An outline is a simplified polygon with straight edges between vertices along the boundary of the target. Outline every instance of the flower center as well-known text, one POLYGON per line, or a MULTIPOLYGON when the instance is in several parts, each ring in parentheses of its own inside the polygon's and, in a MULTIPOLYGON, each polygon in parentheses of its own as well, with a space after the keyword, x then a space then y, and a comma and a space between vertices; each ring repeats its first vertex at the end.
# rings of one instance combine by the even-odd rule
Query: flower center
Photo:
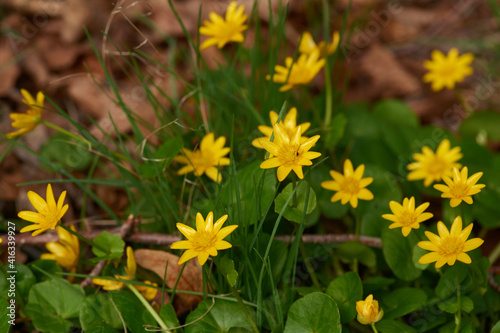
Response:
POLYGON ((280 147, 280 153, 279 158, 282 159, 284 163, 292 163, 292 165, 299 156, 299 151, 300 145, 283 145, 285 146, 280 147))
POLYGON ((192 239, 193 249, 194 250, 198 252, 204 252, 211 248, 215 246, 215 243, 217 239, 216 234, 203 230, 199 230, 194 238, 192 239))
POLYGON ((410 226, 417 222, 417 216, 414 212, 407 210, 405 210, 401 215, 398 222, 405 226, 410 226))
POLYGON ((459 198, 466 197, 468 192, 469 192, 469 186, 463 183, 455 183, 457 184, 452 184, 454 185, 450 187, 450 191, 451 195, 455 198, 459 198))
POLYGON ((425 168, 428 174, 433 176, 435 179, 440 180, 445 173, 450 169, 450 165, 446 161, 441 158, 436 156, 428 161, 425 166, 425 168))
POLYGON ((443 239, 441 244, 440 247, 440 252, 439 254, 444 257, 451 255, 458 255, 458 254, 463 252, 464 244, 458 237, 448 237, 443 239))
POLYGON ((448 63, 441 65, 441 67, 439 69, 439 74, 440 78, 444 79, 448 78, 452 78, 454 77, 456 72, 457 72, 457 66, 454 64, 456 63, 448 63))
POLYGON ((348 177, 350 178, 345 178, 345 179, 340 185, 341 191, 350 194, 355 195, 359 193, 360 189, 358 180, 352 177, 348 177))

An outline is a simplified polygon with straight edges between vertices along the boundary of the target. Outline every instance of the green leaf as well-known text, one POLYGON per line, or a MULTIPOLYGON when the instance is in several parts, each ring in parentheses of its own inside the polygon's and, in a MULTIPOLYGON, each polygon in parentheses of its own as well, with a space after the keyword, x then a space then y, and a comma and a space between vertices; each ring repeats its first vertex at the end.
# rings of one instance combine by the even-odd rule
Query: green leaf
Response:
POLYGON ((404 126, 417 127, 419 124, 419 120, 417 116, 413 110, 406 104, 400 101, 396 100, 386 100, 377 103, 373 110, 373 115, 377 117, 377 119, 382 120, 397 126, 404 126))
POLYGON ((489 141, 500 141, 500 133, 497 128, 500 128, 500 113, 493 111, 483 111, 479 112, 475 112, 462 122, 459 129, 459 133, 464 137, 472 138, 473 139, 485 143, 489 141))
POLYGON ((80 310, 80 322, 83 330, 85 331, 93 329, 98 329, 100 328, 106 330, 123 328, 123 324, 113 304, 112 305, 110 294, 99 293, 99 294, 86 296, 82 303, 80 310))
POLYGON ((354 319, 356 315, 356 302, 362 299, 363 293, 363 288, 361 280, 357 273, 349 272, 342 275, 331 282, 328 286, 326 293, 332 297, 338 306, 340 314, 341 323, 345 324, 354 319))
POLYGON ((174 308, 172 304, 168 303, 169 304, 164 304, 160 309, 159 315, 162 319, 165 324, 170 328, 177 327, 181 326, 178 319, 174 308))
POLYGON ((175 157, 179 153, 183 146, 183 141, 181 136, 175 136, 168 139, 159 147, 155 153, 153 158, 156 159, 167 159, 175 157))
POLYGON ((364 293, 367 295, 372 294, 377 291, 385 289, 385 288, 390 286, 395 283, 396 279, 388 278, 380 276, 374 276, 363 281, 363 285, 364 293))
POLYGON ((421 257, 430 252, 427 250, 423 249, 416 244, 415 244, 413 248, 413 262, 416 268, 420 269, 421 270, 425 270, 430 264, 431 263, 425 264, 420 264, 418 261, 421 257))
POLYGON ((342 113, 338 113, 335 117, 332 118, 324 143, 325 147, 329 149, 333 149, 337 144, 344 134, 347 123, 347 119, 342 113))
POLYGON ((235 269, 233 260, 229 259, 226 255, 221 259, 220 264, 221 266, 224 271, 224 274, 230 286, 234 287, 236 283, 238 275, 237 271, 235 269))
POLYGON ((423 272, 415 266, 413 260, 413 248, 416 241, 409 241, 417 236, 411 234, 406 237, 402 236, 400 229, 387 229, 382 230, 382 240, 384 257, 388 265, 396 276, 401 279, 407 281, 412 281, 419 277, 423 272))
POLYGON ((435 290, 436 295, 441 299, 445 299, 449 297, 457 291, 456 271, 458 270, 458 285, 466 278, 467 274, 467 269, 465 264, 461 264, 456 261, 454 267, 449 267, 446 271, 440 278, 436 287, 435 290))
MULTIPOLYGON (((40 153, 44 158, 44 159, 60 165, 66 169, 77 171, 82 171, 89 167, 94 155, 91 152, 86 144, 67 137, 66 135, 60 133, 52 136, 45 142, 41 148, 40 153)), ((52 172, 57 172, 51 167, 42 161, 41 166, 46 169, 52 172)))
POLYGON ((83 289, 78 285, 72 285, 67 281, 60 279, 52 279, 37 284, 32 287, 29 293, 28 302, 25 309, 27 314, 32 320, 35 327, 40 331, 57 332, 66 332, 74 325, 69 319, 78 317, 81 304, 84 297, 83 289))
POLYGON ((495 325, 492 328, 491 333, 500 333, 500 321, 497 321, 495 325))
POLYGON ((381 321, 376 323, 375 325, 379 332, 384 333, 414 333, 418 332, 414 328, 399 321, 393 320, 382 319, 381 321))
POLYGON ((17 271, 15 278, 16 290, 16 298, 18 297, 17 292, 23 299, 27 301, 30 290, 36 282, 36 278, 30 269, 25 265, 15 262, 15 271, 17 271))
POLYGON ((342 243, 336 250, 337 254, 342 261, 346 263, 352 263, 354 259, 358 259, 358 261, 368 267, 376 267, 376 254, 371 248, 366 245, 354 241, 350 242, 342 243))
POLYGON ((384 319, 395 319, 414 311, 425 305, 427 299, 427 295, 424 291, 420 289, 404 287, 395 290, 386 295, 382 298, 384 314, 384 319))
POLYGON ((33 268, 34 266, 33 272, 36 278, 37 282, 40 282, 52 279, 51 276, 56 277, 63 277, 58 273, 62 273, 62 269, 55 261, 51 260, 44 260, 40 259, 30 263, 27 267, 33 268), (48 277, 45 273, 52 275, 48 277), (43 272, 38 269, 35 268, 40 268, 43 272))
POLYGON ((293 303, 288 313, 285 329, 284 333, 302 333, 306 332, 325 333, 333 333, 342 331, 342 327, 340 321, 340 317, 339 310, 334 300, 329 296, 320 292, 316 292, 309 294, 293 303))
POLYGON ((98 257, 106 257, 108 260, 122 257, 125 247, 125 243, 119 235, 112 234, 104 230, 101 234, 94 238, 93 242, 101 248, 93 246, 91 251, 98 257))
MULTIPOLYGON (((16 307, 15 303, 11 303, 2 297, 0 297, 0 318, 3 318, 0 322, 0 332, 9 332, 9 331, 11 327, 11 323, 15 323, 16 315, 16 307)), ((4 296, 8 296, 5 294, 1 295, 4 296)))
MULTIPOLYGON (((230 329, 235 328, 240 328, 252 331, 252 328, 240 305, 236 302, 232 302, 216 298, 215 303, 212 308, 212 300, 206 300, 200 303, 197 308, 188 315, 186 319, 186 323, 193 323, 186 327, 185 332, 188 333, 199 333, 197 332, 211 333, 230 332, 230 329)), ((255 321, 255 315, 254 310, 247 306, 247 308, 255 321)))
POLYGON ((143 333, 145 330, 143 325, 158 325, 155 320, 150 313, 146 310, 142 304, 132 293, 124 291, 113 291, 108 293, 109 294, 124 321, 125 321, 126 325, 132 333, 143 333))
MULTIPOLYGON (((302 181, 297 184, 296 199, 297 204, 294 208, 294 201, 293 196, 290 200, 286 209, 283 215, 287 220, 299 223, 301 223, 303 218, 304 210, 306 203, 306 195, 309 188, 309 196, 307 206, 306 214, 311 214, 316 207, 316 195, 314 191, 308 184, 306 181, 302 181)), ((283 190, 275 199, 275 211, 279 214, 282 210, 287 200, 292 196, 293 190, 293 184, 289 183, 283 190)))

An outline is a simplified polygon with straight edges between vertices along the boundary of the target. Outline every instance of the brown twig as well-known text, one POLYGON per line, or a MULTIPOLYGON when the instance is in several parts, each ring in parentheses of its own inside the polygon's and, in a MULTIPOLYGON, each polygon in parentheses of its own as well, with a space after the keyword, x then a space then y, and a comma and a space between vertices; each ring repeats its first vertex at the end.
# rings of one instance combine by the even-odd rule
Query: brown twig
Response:
MULTIPOLYGON (((136 224, 140 223, 141 217, 135 219, 133 215, 129 215, 126 221, 119 229, 117 233, 124 240, 130 233, 130 232, 136 224)), ((88 275, 97 276, 100 274, 106 263, 106 260, 101 260, 92 270, 88 275)), ((92 278, 85 278, 80 284, 82 288, 84 288, 92 283, 92 278)))

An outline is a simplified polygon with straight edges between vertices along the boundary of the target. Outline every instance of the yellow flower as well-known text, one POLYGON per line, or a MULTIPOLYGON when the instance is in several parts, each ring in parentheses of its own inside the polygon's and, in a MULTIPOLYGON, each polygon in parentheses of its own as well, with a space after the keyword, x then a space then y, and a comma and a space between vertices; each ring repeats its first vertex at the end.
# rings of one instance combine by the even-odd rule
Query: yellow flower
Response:
POLYGON ((181 155, 174 157, 174 161, 185 164, 187 165, 183 167, 176 173, 179 175, 183 175, 192 171, 198 177, 202 176, 205 172, 208 177, 217 182, 221 181, 222 177, 219 172, 218 166, 222 166, 229 165, 231 159, 223 157, 229 153, 230 148, 223 148, 227 139, 223 136, 214 141, 214 134, 209 132, 201 141, 199 149, 194 151, 187 149, 183 149, 184 156, 181 155))
POLYGON ((431 55, 432 60, 426 60, 424 63, 424 67, 430 71, 423 76, 423 81, 427 83, 431 83, 431 87, 433 91, 437 91, 441 90, 445 87, 452 90, 457 82, 462 82, 466 76, 473 74, 473 68, 469 66, 474 59, 473 54, 467 53, 460 56, 458 49, 452 48, 446 56, 438 50, 434 50, 431 55))
MULTIPOLYGON (((80 250, 78 237, 72 234, 60 226, 58 226, 57 231, 59 238, 58 242, 47 242, 46 247, 50 253, 45 253, 41 255, 41 259, 51 260, 56 261, 56 263, 64 268, 71 273, 76 273, 78 262, 80 250)), ((71 230, 76 231, 74 226, 70 225, 71 230)))
MULTIPOLYGON (((259 131, 263 133, 266 136, 264 137, 257 138, 252 141, 252 145, 258 148, 264 148, 260 143, 260 139, 266 139, 264 140, 269 141, 273 132, 273 127, 277 122, 279 116, 275 111, 271 111, 269 115, 271 122, 271 127, 262 125, 258 126, 259 131)), ((291 108, 285 118, 280 121, 279 123, 284 129, 289 137, 292 137, 294 132, 298 126, 296 125, 297 119, 297 109, 295 108, 291 108)), ((310 127, 310 123, 306 122, 299 125, 301 129, 301 142, 305 141, 309 138, 302 136, 303 133, 310 127)))
MULTIPOLYGON (((290 56, 285 59, 286 68, 280 65, 275 66, 275 73, 272 78, 275 83, 286 83, 279 90, 283 92, 291 89, 295 86, 309 84, 315 77, 325 64, 325 60, 320 58, 320 54, 318 50, 314 50, 311 54, 301 54, 295 64, 290 56)), ((266 79, 271 79, 271 75, 267 75, 266 79)))
POLYGON ((26 211, 22 211, 18 213, 19 217, 27 221, 35 223, 35 224, 27 226, 21 229, 21 233, 35 230, 31 236, 35 236, 49 229, 54 229, 59 221, 64 215, 69 208, 68 204, 63 205, 67 191, 63 191, 58 200, 57 204, 56 204, 52 189, 50 184, 48 184, 46 192, 46 201, 40 197, 37 193, 30 191, 28 193, 28 198, 31 203, 38 212, 26 211))
POLYGON ((372 200, 373 196, 372 192, 365 188, 367 186, 372 183, 373 179, 372 177, 362 178, 364 173, 365 168, 364 164, 359 165, 354 171, 352 163, 348 158, 344 164, 344 175, 334 170, 330 170, 330 175, 335 180, 323 181, 320 185, 327 190, 338 191, 331 199, 331 203, 340 200, 342 204, 350 203, 353 208, 356 208, 358 204, 358 199, 367 200, 372 200))
POLYGON ((305 31, 300 39, 299 52, 305 54, 310 54, 315 51, 319 52, 321 57, 326 57, 324 56, 330 55, 334 53, 338 47, 340 39, 339 33, 334 31, 332 42, 331 44, 328 44, 324 41, 319 42, 319 44, 315 43, 310 33, 305 31))
POLYGON ((301 133, 303 132, 301 126, 296 127, 291 136, 288 135, 286 129, 281 124, 274 124, 274 142, 267 141, 266 139, 261 139, 259 143, 273 156, 260 164, 261 169, 268 169, 278 167, 277 172, 277 177, 280 182, 284 180, 292 170, 301 179, 303 179, 303 174, 302 167, 312 165, 311 160, 321 156, 321 153, 308 151, 316 144, 320 137, 319 134, 301 143, 301 133))
POLYGON ((450 150, 450 141, 446 139, 439 144, 435 154, 427 145, 422 148, 422 153, 417 153, 413 154, 413 159, 417 161, 408 165, 407 168, 412 171, 408 174, 407 179, 411 181, 424 179, 424 186, 429 186, 432 182, 441 180, 445 176, 451 176, 453 168, 455 167, 459 168, 461 165, 457 161, 461 159, 463 155, 460 152, 460 147, 455 147, 450 150))
MULTIPOLYGON (((127 253, 127 265, 125 268, 126 276, 114 275, 115 279, 128 280, 133 280, 136 273, 136 269, 137 267, 134 253, 132 247, 127 247, 126 251, 127 253)), ((91 279, 94 284, 102 286, 104 290, 118 290, 124 287, 124 282, 95 278, 91 279)), ((139 285, 134 285, 137 290, 148 300, 151 301, 155 297, 157 293, 157 289, 139 285)), ((157 284, 149 281, 145 281, 145 283, 150 285, 157 286, 157 284)))
POLYGON ((213 212, 209 212, 205 221, 202 215, 198 212, 196 216, 196 230, 182 223, 177 223, 176 225, 179 230, 187 239, 173 243, 170 248, 173 249, 185 249, 188 251, 185 251, 177 263, 180 265, 197 256, 199 264, 202 265, 206 262, 209 256, 217 256, 218 252, 216 251, 231 248, 232 246, 229 242, 222 240, 235 230, 239 226, 235 225, 228 226, 221 229, 222 226, 227 219, 228 215, 223 216, 213 223, 213 212))
POLYGON ((403 236, 408 236, 412 229, 420 229, 420 223, 429 219, 434 215, 428 212, 424 212, 428 207, 430 203, 424 203, 419 206, 415 209, 415 201, 414 197, 409 198, 404 198, 402 205, 395 201, 391 201, 389 204, 393 214, 383 214, 382 217, 387 220, 395 222, 388 227, 391 229, 401 227, 403 236))
POLYGON ((373 295, 371 293, 364 301, 362 300, 356 302, 357 319, 361 324, 366 325, 372 324, 377 322, 381 320, 384 314, 383 309, 379 309, 378 301, 373 299, 373 295))
POLYGON ((467 240, 471 232, 473 225, 472 223, 462 230, 462 220, 460 216, 455 218, 450 230, 449 232, 443 222, 439 221, 437 225, 439 236, 426 230, 425 234, 430 241, 422 241, 418 243, 418 246, 426 250, 433 251, 426 254, 419 259, 419 263, 426 264, 436 262, 435 267, 440 268, 446 263, 451 266, 455 264, 456 260, 469 264, 471 263, 471 258, 465 252, 471 251, 481 246, 484 241, 479 238, 475 238, 467 240))
POLYGON ((244 38, 242 32, 246 30, 248 26, 244 24, 247 18, 247 14, 243 14, 244 10, 244 5, 237 6, 237 2, 233 1, 229 5, 226 12, 225 20, 213 11, 209 15, 211 21, 204 21, 204 26, 200 27, 199 31, 201 35, 211 36, 200 46, 200 50, 203 50, 211 46, 216 45, 220 49, 229 42, 243 42, 244 38))
POLYGON ((443 179, 447 185, 439 184, 434 185, 434 188, 442 192, 441 197, 444 198, 450 198, 450 207, 456 207, 463 201, 469 204, 474 203, 471 196, 480 192, 485 186, 484 184, 476 184, 483 174, 482 172, 476 173, 469 178, 468 177, 468 167, 463 167, 460 173, 456 167, 453 170, 453 181, 449 176, 444 176, 443 179))
POLYGON ((21 92, 24 98, 22 102, 30 107, 26 112, 26 114, 20 113, 11 113, 9 116, 13 121, 11 126, 19 130, 6 134, 7 138, 13 138, 27 133, 31 131, 42 121, 41 116, 42 111, 44 106, 44 96, 42 92, 38 92, 35 100, 29 92, 21 88, 21 92))

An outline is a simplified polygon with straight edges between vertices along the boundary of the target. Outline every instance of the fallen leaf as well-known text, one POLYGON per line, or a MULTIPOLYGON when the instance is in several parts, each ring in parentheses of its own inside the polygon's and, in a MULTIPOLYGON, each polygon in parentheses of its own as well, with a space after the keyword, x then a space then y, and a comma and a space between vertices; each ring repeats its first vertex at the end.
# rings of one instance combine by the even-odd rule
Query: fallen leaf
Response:
MULTIPOLYGON (((182 265, 178 265, 179 256, 164 251, 144 249, 134 250, 137 264, 146 269, 153 271, 162 279, 166 268, 167 272, 165 280, 165 284, 170 289, 174 287, 182 267, 182 265)), ((203 288, 202 270, 200 265, 194 259, 187 263, 177 286, 178 290, 202 292, 203 288)), ((177 293, 174 300, 174 306, 178 316, 194 308, 202 300, 202 296, 181 293, 177 293)))

